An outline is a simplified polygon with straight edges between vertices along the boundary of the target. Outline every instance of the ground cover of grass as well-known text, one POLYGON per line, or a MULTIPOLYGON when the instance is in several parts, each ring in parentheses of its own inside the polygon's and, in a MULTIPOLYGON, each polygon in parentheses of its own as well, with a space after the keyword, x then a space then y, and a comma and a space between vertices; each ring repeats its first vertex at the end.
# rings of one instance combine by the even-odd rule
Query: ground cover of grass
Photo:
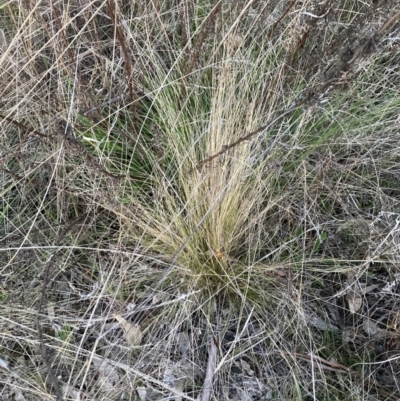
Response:
POLYGON ((0 331, 0 398, 12 400, 370 400, 399 400, 400 391, 400 253, 400 137, 399 54, 400 4, 395 1, 286 1, 258 0, 46 1, 12 0, 0 2, 0 331))

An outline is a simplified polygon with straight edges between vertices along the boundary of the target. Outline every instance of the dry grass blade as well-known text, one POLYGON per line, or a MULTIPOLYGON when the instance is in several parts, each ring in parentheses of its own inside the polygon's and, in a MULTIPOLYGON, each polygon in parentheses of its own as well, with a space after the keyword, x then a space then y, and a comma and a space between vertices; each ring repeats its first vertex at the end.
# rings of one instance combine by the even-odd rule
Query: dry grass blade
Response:
POLYGON ((8 46, 8 45, 3 29, 0 29, 0 50, 5 52, 8 46))

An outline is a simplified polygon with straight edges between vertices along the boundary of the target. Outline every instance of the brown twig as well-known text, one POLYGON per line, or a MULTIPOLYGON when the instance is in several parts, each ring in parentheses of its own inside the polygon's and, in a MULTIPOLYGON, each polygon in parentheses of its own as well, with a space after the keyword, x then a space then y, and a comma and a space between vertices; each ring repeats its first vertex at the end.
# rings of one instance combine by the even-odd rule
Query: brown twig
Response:
POLYGON ((195 65, 198 60, 203 44, 207 36, 211 30, 211 27, 214 26, 215 20, 221 8, 222 0, 219 0, 210 13, 206 18, 203 24, 203 27, 193 47, 193 53, 192 51, 190 62, 186 71, 185 76, 190 75, 195 65))
POLYGON ((378 36, 380 36, 388 29, 399 19, 400 19, 400 11, 398 11, 395 15, 387 20, 381 28, 377 31, 375 35, 378 36))
POLYGON ((289 13, 291 9, 295 6, 298 1, 299 0, 293 0, 288 6, 282 15, 273 25, 267 37, 268 40, 270 40, 274 32, 277 27, 281 22, 289 13))
MULTIPOLYGON (((57 25, 58 33, 60 34, 63 44, 64 48, 67 49, 68 56, 70 60, 72 66, 76 66, 76 60, 72 51, 68 43, 68 41, 65 33, 65 29, 63 28, 63 24, 61 23, 60 18, 58 12, 53 3, 52 4, 52 11, 55 18, 55 21, 57 25)), ((56 50, 58 46, 54 46, 55 51, 56 50)))
POLYGON ((274 119, 269 120, 268 123, 261 126, 254 131, 251 132, 246 135, 241 137, 234 142, 228 145, 224 145, 222 149, 217 153, 210 156, 203 160, 188 172, 192 172, 193 170, 201 168, 201 167, 227 152, 229 150, 237 146, 242 142, 247 141, 251 139, 258 134, 274 125, 294 110, 298 108, 304 103, 305 103, 306 99, 300 101, 290 108, 274 119))
MULTIPOLYGON (((126 175, 116 175, 109 172, 94 159, 89 153, 81 142, 77 139, 70 135, 64 135, 63 137, 67 142, 84 155, 89 165, 93 167, 105 175, 111 178, 116 179, 126 178, 126 175)), ((33 134, 45 139, 56 139, 56 135, 45 134, 39 131, 29 127, 24 124, 4 115, 0 113, 0 118, 9 122, 26 132, 33 134)))
POLYGON ((13 119, 2 114, 0 114, 0 118, 7 121, 16 126, 22 130, 26 132, 28 132, 43 138, 50 139, 54 138, 53 137, 52 135, 48 135, 29 127, 28 127, 22 123, 19 122, 13 119))
POLYGON ((136 103, 137 99, 136 92, 136 87, 134 87, 133 73, 133 69, 131 59, 126 44, 126 39, 124 34, 119 24, 115 10, 115 4, 112 4, 111 0, 108 0, 107 5, 111 20, 114 27, 115 32, 117 39, 120 44, 122 51, 124 59, 124 64, 128 82, 128 86, 130 95, 131 103, 131 110, 134 119, 136 115, 136 103))
POLYGON ((205 20, 202 28, 193 46, 188 65, 182 77, 184 83, 181 87, 180 96, 179 94, 178 102, 180 109, 184 98, 186 94, 186 86, 188 77, 192 74, 195 65, 199 59, 200 53, 207 35, 211 32, 211 28, 215 25, 215 21, 218 14, 221 8, 222 0, 217 0, 217 3, 212 10, 205 20))
POLYGON ((354 371, 347 367, 339 363, 333 361, 329 361, 314 354, 304 354, 295 352, 291 354, 296 358, 310 363, 317 362, 319 367, 323 368, 325 370, 333 371, 339 373, 345 373, 357 376, 361 373, 354 371))
POLYGON ((313 28, 316 26, 318 19, 325 15, 329 12, 329 7, 332 0, 327 0, 324 4, 319 11, 317 15, 318 18, 315 18, 308 26, 308 27, 301 37, 298 41, 295 48, 292 52, 291 56, 290 57, 290 62, 293 62, 294 58, 295 58, 297 53, 303 48, 308 37, 313 28))
POLYGON ((213 335, 211 338, 209 352, 209 356, 208 360, 207 365, 206 375, 204 383, 202 396, 200 401, 210 401, 211 393, 213 385, 213 381, 216 364, 217 356, 217 340, 213 335))

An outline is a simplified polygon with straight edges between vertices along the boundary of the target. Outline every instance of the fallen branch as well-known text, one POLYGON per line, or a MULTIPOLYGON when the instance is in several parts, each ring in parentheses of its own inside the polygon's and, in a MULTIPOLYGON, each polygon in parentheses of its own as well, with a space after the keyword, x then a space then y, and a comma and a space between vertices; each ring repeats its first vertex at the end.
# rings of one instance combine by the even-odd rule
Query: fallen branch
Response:
POLYGON ((214 375, 216 365, 217 349, 217 341, 215 337, 212 337, 211 340, 209 352, 209 355, 206 374, 201 401, 209 401, 211 394, 214 375))

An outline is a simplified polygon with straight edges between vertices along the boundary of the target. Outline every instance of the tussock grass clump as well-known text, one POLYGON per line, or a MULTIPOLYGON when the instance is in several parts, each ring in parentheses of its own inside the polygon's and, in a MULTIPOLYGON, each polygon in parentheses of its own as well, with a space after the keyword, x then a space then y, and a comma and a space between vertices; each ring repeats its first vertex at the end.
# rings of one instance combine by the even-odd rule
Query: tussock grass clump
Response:
POLYGON ((398 288, 399 140, 398 127, 399 103, 397 35, 399 15, 382 2, 215 1, 77 2, 8 2, 0 7, 0 45, 1 190, 0 222, 2 261, 0 375, 1 392, 5 398, 75 400, 83 398, 109 400, 165 399, 240 400, 395 400, 400 386, 398 379, 398 288))

